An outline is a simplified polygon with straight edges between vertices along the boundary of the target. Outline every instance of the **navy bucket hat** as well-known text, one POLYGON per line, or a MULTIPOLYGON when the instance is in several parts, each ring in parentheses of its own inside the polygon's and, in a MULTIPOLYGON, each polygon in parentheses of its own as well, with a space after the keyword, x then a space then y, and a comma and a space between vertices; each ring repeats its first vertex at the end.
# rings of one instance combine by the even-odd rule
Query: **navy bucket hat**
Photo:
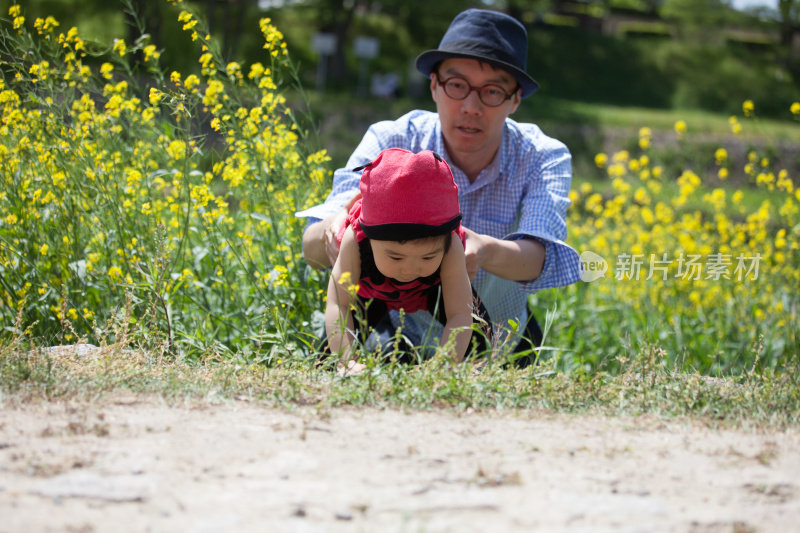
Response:
POLYGON ((468 9, 455 17, 441 41, 438 49, 422 52, 416 59, 416 68, 427 77, 439 62, 449 58, 462 57, 476 59, 507 71, 514 76, 522 90, 522 97, 528 96, 536 91, 539 85, 526 71, 528 45, 527 32, 524 26, 511 16, 495 11, 476 9, 468 9))

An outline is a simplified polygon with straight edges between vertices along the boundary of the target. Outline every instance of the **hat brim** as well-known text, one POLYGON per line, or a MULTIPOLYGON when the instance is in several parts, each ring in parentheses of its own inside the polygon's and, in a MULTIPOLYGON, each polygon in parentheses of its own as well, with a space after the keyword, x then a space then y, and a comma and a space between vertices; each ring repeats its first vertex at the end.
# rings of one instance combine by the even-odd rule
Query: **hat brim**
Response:
POLYGON ((391 223, 375 225, 366 225, 359 219, 358 223, 364 233, 368 238, 376 240, 401 241, 412 240, 449 234, 460 226, 461 213, 454 218, 439 225, 433 225, 414 223, 391 223))
POLYGON ((437 64, 446 59, 455 58, 468 58, 475 59, 505 70, 512 74, 519 84, 522 91, 522 97, 524 98, 532 94, 538 90, 540 84, 524 71, 509 63, 488 58, 479 55, 457 52, 449 52, 438 50, 429 50, 421 53, 416 59, 415 63, 417 70, 428 77, 437 64))

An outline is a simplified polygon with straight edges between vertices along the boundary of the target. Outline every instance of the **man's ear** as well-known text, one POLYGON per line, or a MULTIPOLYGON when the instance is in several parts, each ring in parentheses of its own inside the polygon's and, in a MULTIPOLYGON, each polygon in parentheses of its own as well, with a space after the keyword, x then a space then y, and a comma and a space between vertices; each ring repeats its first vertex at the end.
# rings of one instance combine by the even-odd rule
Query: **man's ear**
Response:
POLYGON ((431 79, 430 85, 430 89, 433 100, 436 101, 436 84, 437 82, 435 72, 434 74, 433 72, 429 74, 430 81, 431 79))
POLYGON ((522 97, 522 90, 520 87, 515 93, 511 100, 512 100, 512 107, 509 113, 509 115, 514 113, 518 108, 521 103, 522 97))

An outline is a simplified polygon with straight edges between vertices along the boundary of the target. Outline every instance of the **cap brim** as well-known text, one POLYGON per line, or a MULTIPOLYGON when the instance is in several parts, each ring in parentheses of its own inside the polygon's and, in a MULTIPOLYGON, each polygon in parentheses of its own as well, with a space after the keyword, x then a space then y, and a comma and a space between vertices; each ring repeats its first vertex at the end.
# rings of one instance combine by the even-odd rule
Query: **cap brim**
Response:
POLYGON ((460 226, 461 213, 454 218, 439 225, 433 225, 414 223, 392 223, 373 225, 365 225, 361 220, 357 221, 361 229, 368 238, 376 240, 401 241, 412 240, 449 234, 460 226))
POLYGON ((438 50, 429 50, 421 53, 416 59, 415 62, 416 69, 426 76, 430 75, 436 65, 445 59, 462 57, 475 59, 497 67, 507 71, 512 74, 519 84, 522 91, 522 98, 526 97, 532 94, 538 90, 540 84, 524 71, 511 64, 477 55, 463 53, 449 52, 438 50))

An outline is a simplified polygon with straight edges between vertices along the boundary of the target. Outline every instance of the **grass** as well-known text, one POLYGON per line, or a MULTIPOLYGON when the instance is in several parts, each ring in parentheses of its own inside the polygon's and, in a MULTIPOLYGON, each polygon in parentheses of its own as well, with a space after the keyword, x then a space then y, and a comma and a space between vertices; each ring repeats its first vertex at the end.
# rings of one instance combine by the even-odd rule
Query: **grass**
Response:
MULTIPOLYGON (((621 106, 565 100, 548 96, 536 95, 520 107, 517 119, 550 122, 557 120, 569 119, 573 123, 585 123, 594 124, 604 128, 624 128, 634 131, 639 127, 646 126, 656 131, 673 131, 676 122, 683 119, 690 127, 689 133, 730 136, 731 132, 728 115, 695 109, 657 109, 632 106, 621 106)), ((758 129, 744 133, 745 138, 783 140, 796 143, 800 141, 800 126, 796 121, 768 119, 757 119, 758 129)))
MULTIPOLYGON (((672 299, 653 303, 639 285, 572 287, 557 292, 567 298, 558 326, 570 331, 548 337, 552 345, 539 365, 527 370, 508 369, 496 363, 453 367, 437 357, 414 368, 367 358, 371 371, 345 380, 317 364, 309 331, 319 310, 324 279, 305 265, 297 245, 302 228, 294 213, 298 207, 317 203, 330 186, 328 169, 342 166, 370 123, 394 118, 413 108, 434 109, 430 98, 353 101, 347 94, 310 94, 310 124, 322 124, 310 141, 293 128, 314 129, 269 102, 283 101, 260 64, 250 83, 241 66, 202 52, 203 94, 196 77, 160 73, 161 90, 145 92, 121 52, 106 51, 111 64, 80 67, 59 46, 51 47, 55 58, 27 58, 34 37, 11 31, 7 57, 25 59, 17 67, 20 77, 4 94, 8 116, 16 117, 3 142, 9 149, 2 229, 4 273, 3 311, 9 325, 0 344, 0 391, 8 400, 92 398, 121 391, 177 398, 242 398, 274 405, 365 405, 419 409, 542 409, 562 412, 699 417, 714 423, 792 425, 799 419, 798 366, 796 329, 796 254, 782 254, 761 288, 735 297, 693 287, 658 292, 672 299), (203 154, 207 134, 196 135, 189 117, 210 106, 209 128, 226 132, 218 154, 203 154), (63 83, 87 72, 86 88, 66 90, 63 83), (99 349, 51 348, 47 345, 85 342, 101 345, 99 349), (102 108, 92 104, 91 93, 108 96, 102 108), (325 146, 334 158, 329 166, 324 154, 307 152, 325 146), (60 116, 40 104, 65 105, 60 116), (670 325, 659 319, 667 313, 676 320, 670 325), (42 93, 31 100, 31 86, 42 93)), ((535 122, 568 145, 575 159, 575 186, 588 179, 610 197, 609 180, 592 162, 596 152, 635 149, 640 126, 653 130, 652 164, 665 164, 663 197, 677 195, 670 183, 684 168, 708 176, 720 139, 732 140, 728 117, 697 112, 647 110, 569 102, 538 95, 523 104, 514 119, 535 122), (674 125, 679 119, 688 123, 685 139, 676 139, 674 125)), ((734 137, 740 147, 730 151, 732 169, 755 143, 778 144, 772 163, 800 166, 795 149, 800 133, 797 123, 749 120, 756 137, 734 137)), ((627 231, 607 232, 610 252, 626 250, 634 242, 626 237, 653 230, 655 225, 611 209, 597 221, 627 231)), ((662 248, 676 246, 670 236, 697 229, 678 220, 659 226, 662 248)), ((795 223, 789 210, 779 218, 784 244, 792 242, 795 223)), ((772 238, 755 223, 749 239, 772 250, 772 238)), ((278 34, 264 21, 263 36, 280 59, 278 34)), ((76 35, 63 38, 77 52, 86 46, 76 35)), ((687 206, 711 213, 704 201, 687 206)), ((706 232, 695 238, 718 245, 706 232)), ((188 13, 179 16, 191 32, 188 13)), ((732 175, 729 186, 745 186, 732 175)), ((145 39, 135 45, 146 55, 145 39)), ((586 226, 587 240, 598 232, 586 226)))
POLYGON ((47 349, 19 344, 2 348, 0 356, 0 387, 6 403, 35 400, 95 399, 120 392, 161 396, 170 403, 183 399, 202 401, 249 400, 276 407, 313 406, 322 409, 349 405, 385 408, 442 409, 458 412, 468 409, 530 409, 550 412, 620 416, 692 417, 711 425, 785 427, 797 425, 800 417, 800 374, 797 369, 746 373, 736 378, 713 378, 693 373, 674 374, 664 365, 663 352, 651 346, 631 352, 623 373, 615 375, 602 372, 568 374, 553 372, 550 361, 527 369, 508 369, 491 363, 484 366, 462 365, 454 368, 436 358, 420 366, 376 365, 365 375, 343 378, 324 368, 316 368, 312 362, 293 361, 270 368, 240 360, 207 361, 203 363, 158 360, 146 352, 114 346, 87 349, 74 346, 47 349))

